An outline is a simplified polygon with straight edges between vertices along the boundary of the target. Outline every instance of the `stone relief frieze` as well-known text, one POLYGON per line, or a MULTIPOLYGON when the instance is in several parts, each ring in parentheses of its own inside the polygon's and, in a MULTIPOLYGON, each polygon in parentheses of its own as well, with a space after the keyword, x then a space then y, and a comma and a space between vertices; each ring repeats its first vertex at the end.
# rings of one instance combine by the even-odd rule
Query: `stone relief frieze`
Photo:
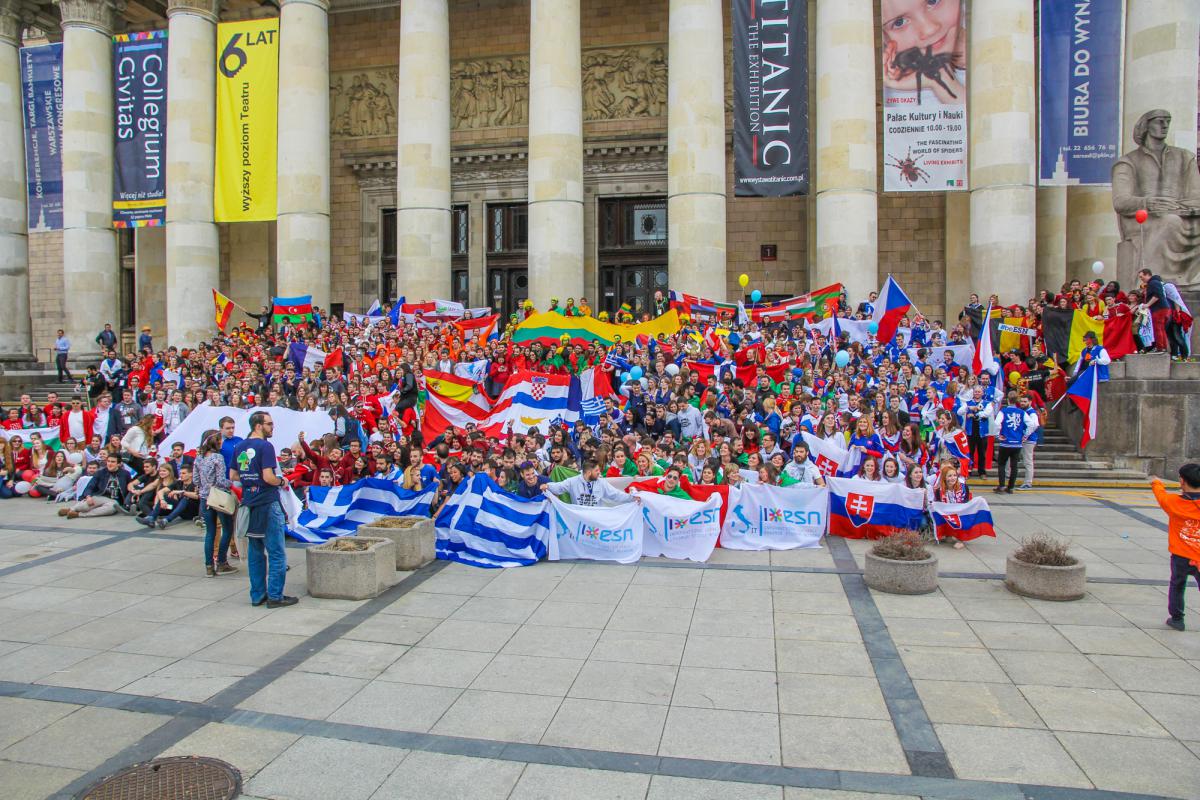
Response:
MULTIPOLYGON (((582 87, 584 119, 590 121, 666 116, 668 63, 665 45, 637 45, 621 47, 592 48, 582 51, 582 87)), ((451 63, 451 125, 456 131, 522 125, 528 122, 529 57, 525 55, 464 60, 451 63)), ((330 99, 332 136, 346 138, 395 135, 396 129, 398 72, 394 66, 340 71, 331 74, 330 99)))

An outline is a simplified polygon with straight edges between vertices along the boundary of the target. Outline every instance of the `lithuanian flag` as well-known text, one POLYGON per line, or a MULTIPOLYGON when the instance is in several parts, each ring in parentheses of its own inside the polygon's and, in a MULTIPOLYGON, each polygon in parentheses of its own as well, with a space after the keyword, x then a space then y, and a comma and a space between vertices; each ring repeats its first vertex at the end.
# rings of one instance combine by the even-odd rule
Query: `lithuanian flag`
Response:
POLYGON ((1042 314, 1042 327, 1046 353, 1061 359, 1065 356, 1068 364, 1073 365, 1077 362, 1084 347, 1083 336, 1089 331, 1095 334, 1099 343, 1106 349, 1110 357, 1115 360, 1135 351, 1132 336, 1132 315, 1111 315, 1106 319, 1093 319, 1081 310, 1066 310, 1047 307, 1042 314))
POLYGON ((666 313, 648 322, 632 325, 624 325, 605 323, 591 317, 566 317, 553 312, 535 313, 518 325, 513 334, 512 341, 519 344, 525 344, 537 342, 549 346, 561 345, 563 335, 568 336, 571 344, 586 345, 594 341, 608 347, 617 342, 631 342, 643 334, 655 340, 659 335, 673 335, 681 329, 678 313, 674 308, 666 313))
POLYGON ((219 292, 215 289, 212 289, 215 309, 215 319, 217 327, 221 332, 225 332, 234 306, 232 300, 219 292))

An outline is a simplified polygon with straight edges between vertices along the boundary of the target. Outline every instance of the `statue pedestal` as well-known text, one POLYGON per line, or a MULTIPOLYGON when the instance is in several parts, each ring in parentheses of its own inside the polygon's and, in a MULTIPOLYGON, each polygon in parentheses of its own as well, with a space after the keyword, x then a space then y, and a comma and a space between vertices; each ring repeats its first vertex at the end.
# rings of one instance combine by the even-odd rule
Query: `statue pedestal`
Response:
MULTIPOLYGON (((1180 294, 1191 313, 1195 316, 1200 316, 1200 287, 1189 289, 1180 289, 1180 294)), ((1200 322, 1194 322, 1190 333, 1191 357, 1195 358, 1200 356, 1200 322)))
POLYGON ((1132 242, 1120 241, 1117 247, 1117 263, 1116 278, 1122 289, 1127 292, 1138 287, 1137 274, 1139 269, 1137 248, 1132 242))

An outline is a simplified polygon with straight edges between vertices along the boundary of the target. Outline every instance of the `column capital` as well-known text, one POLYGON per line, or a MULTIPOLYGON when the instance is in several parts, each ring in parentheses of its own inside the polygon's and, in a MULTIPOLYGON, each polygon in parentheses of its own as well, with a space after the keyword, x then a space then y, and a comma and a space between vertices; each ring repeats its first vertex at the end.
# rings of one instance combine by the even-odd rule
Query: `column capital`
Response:
POLYGON ((19 46, 24 18, 22 7, 20 0, 0 0, 0 42, 19 46))
POLYGON ((65 30, 71 27, 88 28, 110 36, 116 30, 125 6, 124 0, 54 0, 60 9, 61 27, 65 30))
POLYGON ((322 11, 328 13, 330 6, 330 0, 281 0, 280 5, 281 11, 284 6, 291 5, 310 5, 316 7, 322 11))
POLYGON ((168 0, 167 7, 167 19, 177 14, 187 14, 201 17, 215 23, 219 20, 220 0, 168 0))

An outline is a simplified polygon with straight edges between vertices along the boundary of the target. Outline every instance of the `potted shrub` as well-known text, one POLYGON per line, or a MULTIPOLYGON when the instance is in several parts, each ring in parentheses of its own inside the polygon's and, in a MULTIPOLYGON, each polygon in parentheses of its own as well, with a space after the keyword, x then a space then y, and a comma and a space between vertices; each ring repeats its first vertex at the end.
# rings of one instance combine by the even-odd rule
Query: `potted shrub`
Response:
POLYGON ((395 580, 394 555, 395 546, 391 539, 380 537, 348 536, 333 539, 323 544, 307 547, 306 554, 308 592, 312 597, 354 600, 373 598, 392 585, 395 580))
POLYGON ((407 571, 415 570, 434 560, 435 556, 436 535, 432 519, 418 516, 402 516, 400 517, 380 517, 358 529, 358 536, 367 536, 388 538, 395 543, 395 569, 407 571))
POLYGON ((1022 540, 1021 545, 1007 556, 1006 587, 1015 594, 1039 599, 1057 601, 1080 600, 1086 593, 1086 566, 1068 553, 1069 543, 1042 533, 1022 540))
POLYGON ((864 576, 867 585, 876 590, 898 594, 925 594, 936 590, 938 583, 938 559, 926 547, 920 535, 912 531, 900 531, 879 541, 866 554, 864 576))

